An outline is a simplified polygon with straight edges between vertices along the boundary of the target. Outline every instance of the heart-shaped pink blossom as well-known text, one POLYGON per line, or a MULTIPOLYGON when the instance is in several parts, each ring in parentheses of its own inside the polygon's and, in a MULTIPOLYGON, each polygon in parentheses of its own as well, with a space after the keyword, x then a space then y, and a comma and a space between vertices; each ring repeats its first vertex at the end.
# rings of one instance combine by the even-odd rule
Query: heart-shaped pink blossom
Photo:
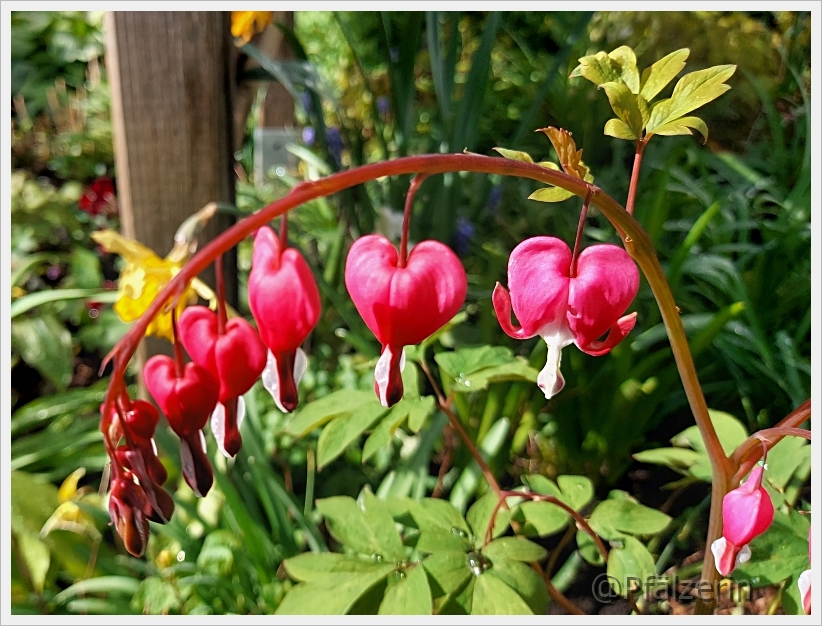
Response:
POLYGON ((369 235, 356 240, 348 254, 345 271, 345 283, 352 300, 366 324, 383 346, 382 355, 375 371, 375 389, 383 405, 390 406, 401 399, 403 390, 401 376, 403 347, 421 342, 451 320, 463 304, 467 289, 467 281, 464 269, 458 258, 447 246, 435 241, 423 241, 414 246, 404 267, 398 267, 398 254, 396 248, 382 235, 369 235))
POLYGON ((191 362, 183 367, 179 377, 174 359, 165 355, 156 355, 148 360, 144 366, 143 375, 147 388, 167 418, 172 429, 181 438, 181 463, 185 479, 197 495, 206 495, 213 482, 213 475, 206 451, 205 439, 202 430, 217 404, 219 393, 219 385, 205 369, 191 362))
POLYGON ((185 309, 178 322, 178 333, 182 344, 194 363, 207 370, 215 380, 219 381, 219 401, 223 403, 232 398, 239 397, 248 391, 261 374, 266 362, 265 348, 254 328, 245 319, 238 317, 227 320, 224 334, 218 334, 218 314, 202 306, 190 306, 185 309))
POLYGON ((564 380, 559 369, 562 348, 572 343, 588 354, 595 356, 606 354, 628 334, 635 324, 636 313, 621 317, 638 291, 639 275, 636 265, 624 249, 610 244, 598 244, 585 249, 578 257, 575 271, 572 276, 572 253, 564 241, 551 237, 534 237, 521 242, 509 257, 508 278, 510 293, 498 283, 493 294, 493 304, 501 327, 510 337, 523 340, 539 334, 548 346, 547 363, 536 380, 548 399, 564 388, 564 380), (516 327, 511 320, 511 308, 522 326, 516 327), (608 336, 602 341, 597 339, 607 332, 608 336))
POLYGON ((266 226, 258 230, 255 239, 251 270, 248 282, 249 306, 258 326, 261 339, 268 349, 268 357, 262 376, 264 385, 282 411, 289 412, 296 408, 298 401, 297 386, 306 366, 306 357, 300 346, 316 325, 319 319, 321 308, 319 292, 310 269, 300 252, 293 248, 283 248, 273 230, 266 226))

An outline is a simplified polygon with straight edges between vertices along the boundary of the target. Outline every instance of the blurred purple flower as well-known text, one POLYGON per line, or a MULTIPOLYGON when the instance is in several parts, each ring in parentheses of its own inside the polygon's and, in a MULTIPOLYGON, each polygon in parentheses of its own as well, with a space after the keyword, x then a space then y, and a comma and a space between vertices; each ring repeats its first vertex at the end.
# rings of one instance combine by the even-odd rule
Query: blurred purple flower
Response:
POLYGON ((302 140, 305 145, 309 147, 313 145, 315 138, 315 132, 314 128, 310 126, 306 126, 302 131, 302 140))
POLYGON ((311 115, 314 112, 312 96, 308 90, 303 90, 300 95, 300 99, 302 107, 307 115, 311 115))
POLYGON ((399 52, 398 48, 394 47, 389 48, 389 53, 391 62, 396 63, 399 61, 399 52))
POLYGON ((476 233, 476 226, 467 218, 461 215, 457 220, 454 236, 453 246, 456 253, 461 256, 467 254, 470 248, 470 244, 476 233))
POLYGON ((52 265, 47 269, 46 274, 48 278, 53 281, 57 280, 61 276, 62 272, 60 265, 52 265))
POLYGON ((486 206, 486 210, 493 215, 497 215, 502 196, 502 189, 501 185, 494 185, 491 189, 486 206))
POLYGON ((376 102, 377 108, 381 116, 384 116, 388 114, 390 110, 390 102, 388 96, 379 96, 376 102))
POLYGON ((326 136, 329 151, 333 157, 338 167, 341 166, 341 157, 344 146, 343 140, 339 128, 333 126, 328 127, 326 136))

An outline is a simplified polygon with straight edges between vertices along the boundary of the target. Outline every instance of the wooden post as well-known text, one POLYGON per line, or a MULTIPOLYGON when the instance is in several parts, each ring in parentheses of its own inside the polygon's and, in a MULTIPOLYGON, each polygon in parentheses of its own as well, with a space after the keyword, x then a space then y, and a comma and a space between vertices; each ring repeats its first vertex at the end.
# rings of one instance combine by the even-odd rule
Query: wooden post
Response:
MULTIPOLYGON (((108 13, 106 19, 106 64, 111 87, 116 170, 123 233, 127 236, 139 240, 163 257, 172 248, 174 232, 185 219, 211 201, 234 202, 232 90, 234 79, 230 62, 232 45, 229 12, 140 12, 119 11, 108 13)), ((236 255, 228 255, 224 260, 227 299, 237 304, 236 255)), ((229 226, 231 217, 219 214, 212 219, 201 238, 201 245, 229 226)), ((170 351, 165 341, 153 340, 137 357, 141 360, 148 354, 170 351)), ((214 287, 214 273, 212 268, 200 278, 214 287)))

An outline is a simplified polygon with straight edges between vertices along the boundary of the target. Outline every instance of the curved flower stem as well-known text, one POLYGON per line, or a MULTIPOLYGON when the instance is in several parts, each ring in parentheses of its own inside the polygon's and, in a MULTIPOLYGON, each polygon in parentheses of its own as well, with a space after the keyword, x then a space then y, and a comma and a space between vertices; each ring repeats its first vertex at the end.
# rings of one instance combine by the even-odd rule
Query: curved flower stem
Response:
POLYGON ((476 445, 466 431, 459 418, 450 408, 451 397, 444 403, 438 402, 438 407, 448 418, 451 425, 460 437, 479 467, 489 485, 499 498, 501 496, 502 490, 492 471, 479 450, 476 445))
POLYGON ((763 456, 763 444, 766 451, 770 450, 785 436, 789 435, 800 436, 806 436, 792 431, 808 432, 807 439, 811 438, 809 432, 796 428, 811 417, 811 398, 801 405, 782 420, 773 428, 763 430, 750 436, 737 447, 730 459, 732 464, 737 470, 733 478, 734 485, 738 483, 763 456))
MULTIPOLYGON (((240 221, 213 240, 190 259, 163 289, 141 317, 134 322, 130 330, 107 356, 103 364, 114 358, 112 381, 102 414, 101 428, 107 428, 111 390, 118 385, 149 324, 171 298, 182 294, 187 284, 210 264, 216 256, 235 246, 262 225, 302 204, 381 177, 414 174, 431 175, 457 171, 463 171, 523 177, 563 188, 583 198, 590 194, 592 203, 609 219, 623 239, 625 247, 646 277, 659 306, 686 395, 711 461, 714 480, 708 544, 721 535, 721 501, 729 488, 732 469, 730 461, 725 455, 710 419, 682 323, 670 289, 649 237, 639 223, 614 199, 597 187, 575 177, 531 163, 471 154, 436 154, 407 157, 363 166, 337 173, 323 179, 297 184, 289 194, 240 221)), ((706 559, 702 577, 713 585, 719 578, 711 559, 706 559)), ((639 176, 635 161, 633 179, 639 176)), ((698 611, 714 608, 697 605, 698 611)))
POLYGON ((572 278, 576 277, 577 265, 585 223, 587 216, 592 192, 590 189, 588 193, 585 197, 581 211, 573 250, 569 275, 572 278))
POLYGON ((225 291, 222 260, 223 256, 221 253, 215 260, 216 288, 217 304, 218 308, 217 327, 217 334, 221 336, 225 334, 225 330, 227 321, 227 313, 225 295, 225 291))
POLYGON ((633 168, 630 182, 629 191, 626 203, 626 210, 629 214, 633 214, 639 175, 644 149, 650 137, 646 138, 641 138, 636 141, 636 150, 633 168))
POLYGON ((410 226, 410 221, 415 195, 421 184, 428 176, 424 174, 419 174, 413 178, 410 183, 406 198, 403 216, 401 239, 397 268, 403 268, 406 266, 407 258, 408 238, 410 226))

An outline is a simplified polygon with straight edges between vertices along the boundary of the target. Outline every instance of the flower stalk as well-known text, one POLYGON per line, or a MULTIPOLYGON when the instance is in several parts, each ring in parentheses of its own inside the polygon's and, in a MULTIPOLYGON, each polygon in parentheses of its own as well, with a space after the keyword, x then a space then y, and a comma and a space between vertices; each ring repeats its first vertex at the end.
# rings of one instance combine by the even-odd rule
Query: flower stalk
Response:
MULTIPOLYGON (((652 243, 646 232, 627 210, 601 189, 578 178, 531 163, 469 154, 411 156, 363 166, 337 173, 323 179, 297 184, 289 194, 240 221, 213 240, 190 259, 163 289, 125 336, 105 358, 103 368, 113 359, 112 379, 102 412, 101 428, 106 439, 110 420, 110 405, 122 386, 126 368, 151 322, 173 297, 181 297, 192 280, 220 255, 229 250, 266 223, 309 201, 330 195, 377 178, 413 174, 429 176, 449 172, 462 171, 523 177, 559 187, 583 198, 590 197, 590 202, 599 209, 614 226, 620 235, 624 246, 646 277, 658 304, 688 401, 709 455, 713 472, 712 505, 707 545, 721 536, 721 502, 730 487, 734 466, 724 453, 712 423, 677 307, 652 243)), ((719 580, 711 558, 705 559, 702 578, 712 584, 719 580)), ((634 199, 638 172, 637 161, 641 160, 641 149, 631 178, 634 193, 629 196, 629 207, 634 199)), ((713 610, 713 606, 697 606, 698 612, 713 610)))

